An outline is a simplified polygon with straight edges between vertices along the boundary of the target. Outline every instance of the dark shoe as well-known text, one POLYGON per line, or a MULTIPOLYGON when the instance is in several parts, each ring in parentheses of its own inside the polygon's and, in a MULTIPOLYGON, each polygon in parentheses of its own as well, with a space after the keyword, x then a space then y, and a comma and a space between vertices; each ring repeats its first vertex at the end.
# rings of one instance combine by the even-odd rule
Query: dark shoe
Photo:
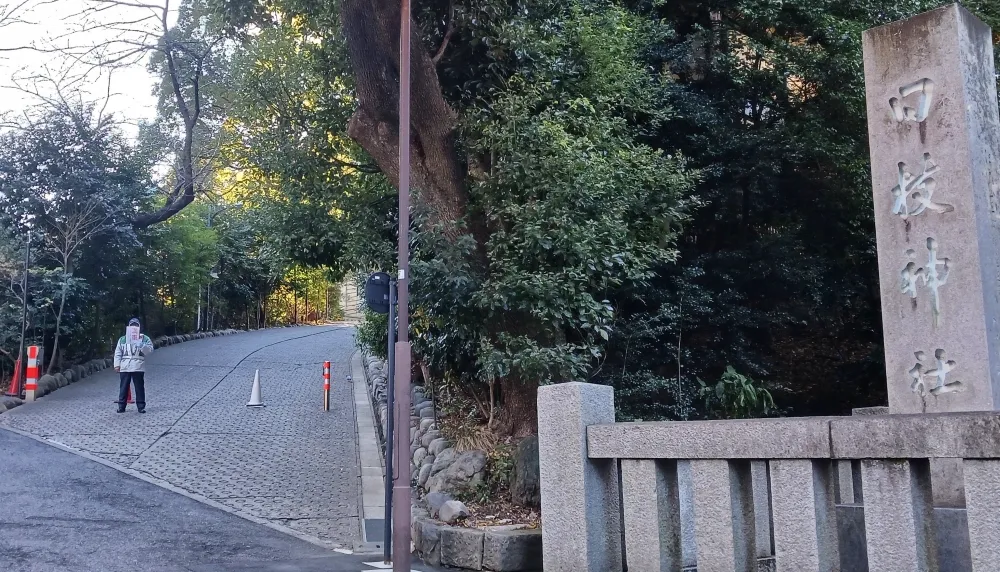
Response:
POLYGON ((138 411, 140 414, 144 414, 146 412, 144 408, 142 409, 138 409, 138 411))
POLYGON ((118 408, 116 412, 120 414, 123 413, 125 413, 125 409, 121 408, 118 408))

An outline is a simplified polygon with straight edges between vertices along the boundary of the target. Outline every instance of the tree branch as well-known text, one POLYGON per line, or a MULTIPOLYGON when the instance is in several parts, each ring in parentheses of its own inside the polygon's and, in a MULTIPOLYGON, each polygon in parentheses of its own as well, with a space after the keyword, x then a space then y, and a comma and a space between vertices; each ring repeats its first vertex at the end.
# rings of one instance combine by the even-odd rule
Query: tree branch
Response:
POLYGON ((454 20, 455 4, 454 0, 450 0, 449 5, 449 12, 447 25, 441 44, 432 59, 433 63, 437 64, 444 54, 454 30, 454 20))

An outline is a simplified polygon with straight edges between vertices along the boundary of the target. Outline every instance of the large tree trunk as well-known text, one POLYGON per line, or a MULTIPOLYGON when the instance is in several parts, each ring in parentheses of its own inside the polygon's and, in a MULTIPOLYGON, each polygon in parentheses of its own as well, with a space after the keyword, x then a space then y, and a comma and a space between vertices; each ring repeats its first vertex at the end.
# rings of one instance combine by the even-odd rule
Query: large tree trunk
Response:
MULTIPOLYGON (((348 134, 369 153, 381 170, 398 188, 399 118, 399 36, 400 8, 398 0, 343 0, 343 24, 354 74, 359 105, 348 125, 348 134)), ((458 116, 444 99, 434 62, 421 43, 418 26, 412 26, 411 43, 411 183, 416 193, 415 205, 425 210, 430 225, 441 225, 448 239, 455 240, 461 233, 454 223, 466 219, 481 245, 485 238, 481 222, 467 219, 469 198, 465 182, 466 170, 455 149, 455 131, 458 116)))
MULTIPOLYGON (((411 27, 411 143, 411 185, 415 192, 414 205, 425 214, 427 225, 440 229, 453 244, 464 232, 471 232, 478 246, 472 266, 484 273, 488 270, 485 247, 489 234, 482 212, 470 211, 469 191, 466 182, 468 168, 456 152, 455 139, 458 116, 444 98, 433 59, 422 43, 417 25, 411 27), (466 223, 467 231, 456 225, 460 220, 466 223)), ((380 169, 398 189, 399 183, 399 83, 400 71, 399 42, 400 6, 398 0, 342 0, 342 20, 353 70, 359 106, 349 121, 348 133, 374 160, 380 169)), ((536 382, 512 379, 501 382, 503 403, 496 427, 501 434, 524 436, 536 431, 536 382)))
POLYGON ((537 383, 533 381, 526 381, 514 378, 505 378, 500 381, 500 394, 501 402, 495 425, 495 431, 500 435, 518 438, 526 437, 537 433, 537 383))

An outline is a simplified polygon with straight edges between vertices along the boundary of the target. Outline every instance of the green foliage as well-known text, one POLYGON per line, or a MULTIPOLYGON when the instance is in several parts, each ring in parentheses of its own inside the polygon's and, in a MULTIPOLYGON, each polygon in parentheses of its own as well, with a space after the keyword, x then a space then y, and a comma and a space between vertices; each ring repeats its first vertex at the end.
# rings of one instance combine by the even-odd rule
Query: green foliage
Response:
POLYGON ((387 333, 388 321, 388 316, 385 314, 377 314, 369 310, 365 309, 364 314, 364 320, 357 328, 355 334, 355 339, 358 346, 371 355, 375 356, 383 360, 388 359, 388 337, 387 333))
POLYGON ((712 417, 726 419, 733 419, 763 417, 774 414, 776 409, 772 396, 767 389, 756 384, 752 378, 738 373, 732 366, 728 366, 718 382, 713 385, 709 385, 699 379, 700 389, 700 397, 705 401, 705 411, 712 417))
POLYGON ((510 487, 513 480, 515 460, 513 445, 502 443, 495 446, 488 452, 483 481, 476 487, 470 490, 460 491, 458 497, 462 500, 485 504, 494 499, 510 497, 510 487))
POLYGON ((25 241, 30 230, 32 239, 27 298, 27 342, 41 344, 56 365, 107 353, 131 316, 138 316, 152 337, 195 330, 201 308, 201 327, 252 327, 294 321, 315 321, 339 316, 339 301, 330 286, 337 277, 324 268, 292 272, 286 254, 273 247, 268 228, 255 223, 276 218, 262 206, 232 204, 216 193, 217 203, 199 200, 164 223, 136 232, 129 217, 159 203, 151 179, 157 156, 126 139, 116 125, 99 115, 93 106, 82 105, 77 107, 47 108, 31 113, 17 129, 0 134, 0 284, 0 353, 13 362, 21 338, 22 288, 25 241))
MULTIPOLYGON (((472 204, 460 239, 445 235, 417 208, 412 233, 411 335, 418 358, 478 403, 490 403, 495 382, 515 378, 532 384, 584 379, 615 386, 620 417, 649 419, 774 413, 774 398, 795 414, 837 413, 885 399, 860 37, 862 30, 939 6, 941 1, 748 0, 647 2, 538 0, 463 2, 424 0, 413 5, 424 48, 432 53, 449 38, 435 65, 442 92, 458 117, 457 142, 472 204), (699 379, 720 379, 706 396, 699 379)), ((340 23, 340 2, 217 0, 214 4, 244 43, 233 57, 225 155, 249 175, 247 195, 262 206, 273 242, 297 264, 331 267, 337 275, 394 269, 396 222, 394 192, 347 133, 358 100, 340 23)), ((385 346, 383 321, 372 321, 359 331, 359 341, 379 354, 385 346)), ((995 2, 977 1, 965 5, 999 29, 1000 15, 995 2)))

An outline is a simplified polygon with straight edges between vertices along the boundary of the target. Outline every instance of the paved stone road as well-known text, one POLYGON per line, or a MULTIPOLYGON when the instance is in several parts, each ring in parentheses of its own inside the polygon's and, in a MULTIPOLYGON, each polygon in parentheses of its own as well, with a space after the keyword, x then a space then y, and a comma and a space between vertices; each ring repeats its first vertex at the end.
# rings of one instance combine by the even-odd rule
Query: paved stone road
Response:
POLYGON ((0 424, 92 455, 214 501, 236 511, 283 526, 336 547, 350 548, 360 535, 359 512, 360 487, 352 388, 345 380, 354 348, 352 326, 331 326, 276 329, 189 342, 156 350, 147 363, 147 414, 140 416, 132 405, 126 414, 115 414, 118 377, 111 369, 0 416, 0 424), (333 389, 330 412, 322 412, 322 361, 333 360, 333 389), (255 369, 260 369, 265 409, 246 408, 255 369))

